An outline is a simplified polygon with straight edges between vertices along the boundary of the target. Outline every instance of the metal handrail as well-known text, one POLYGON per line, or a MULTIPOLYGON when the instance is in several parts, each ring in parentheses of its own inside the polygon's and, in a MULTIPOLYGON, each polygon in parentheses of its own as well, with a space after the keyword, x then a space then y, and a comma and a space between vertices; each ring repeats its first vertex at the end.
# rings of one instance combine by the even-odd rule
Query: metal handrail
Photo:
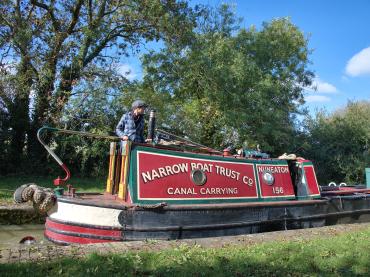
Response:
POLYGON ((189 139, 184 138, 173 134, 164 130, 160 129, 156 129, 157 134, 158 133, 161 133, 165 135, 171 136, 179 140, 193 145, 200 148, 207 149, 209 151, 216 153, 222 154, 223 152, 220 151, 206 146, 192 141, 189 139))
MULTIPOLYGON (((68 168, 65 164, 55 153, 45 142, 42 138, 43 133, 47 131, 57 133, 62 133, 70 135, 76 135, 93 138, 100 139, 105 139, 113 141, 120 141, 120 138, 116 136, 103 135, 86 132, 77 131, 55 128, 47 126, 43 126, 45 127, 40 128, 37 133, 37 137, 39 141, 44 147, 47 151, 54 159, 65 172, 66 176, 63 178, 59 177, 53 181, 55 185, 60 185, 64 184, 69 180, 71 176, 70 172, 68 168)), ((222 152, 192 141, 188 139, 183 138, 160 129, 156 129, 157 132, 160 133, 171 136, 179 140, 193 145, 196 147, 203 148, 215 153, 222 153, 222 152)))

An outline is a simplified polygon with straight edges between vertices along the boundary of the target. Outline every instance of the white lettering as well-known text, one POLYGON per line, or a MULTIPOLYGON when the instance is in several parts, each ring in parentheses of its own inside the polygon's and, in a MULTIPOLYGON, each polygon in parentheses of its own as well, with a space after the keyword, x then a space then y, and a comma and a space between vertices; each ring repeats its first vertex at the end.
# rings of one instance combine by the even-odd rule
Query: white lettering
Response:
POLYGON ((170 195, 187 195, 189 194, 196 195, 198 194, 195 190, 194 188, 176 188, 170 187, 167 189, 167 193, 170 195))
POLYGON ((142 176, 144 183, 148 183, 147 182, 152 180, 150 173, 151 172, 142 172, 142 176))
POLYGON ((191 170, 198 169, 203 170, 201 171, 212 173, 213 164, 208 164, 194 163, 190 163, 191 169, 191 170))
POLYGON ((216 169, 216 174, 220 175, 233 179, 239 180, 240 172, 235 171, 228 168, 223 167, 221 166, 215 165, 216 169))
POLYGON ((188 164, 183 163, 181 164, 176 164, 172 166, 172 170, 174 173, 175 174, 182 172, 182 173, 187 172, 188 172, 188 164))
POLYGON ((165 166, 166 170, 168 175, 173 175, 174 174, 171 167, 169 166, 165 166))
POLYGON ((261 173, 265 171, 267 171, 273 173, 283 173, 281 174, 289 173, 289 170, 287 166, 259 166, 258 168, 258 172, 261 173))
POLYGON ((158 169, 161 179, 163 176, 168 176, 168 175, 165 170, 166 169, 161 167, 159 168, 158 169))
POLYGON ((152 179, 154 180, 156 178, 160 179, 159 178, 161 177, 156 170, 153 169, 152 172, 152 179))
POLYGON ((238 194, 238 189, 236 188, 219 188, 221 187, 213 188, 204 188, 204 187, 200 189, 200 194, 205 195, 223 195, 238 194))
POLYGON ((243 176, 242 180, 244 184, 247 184, 249 186, 253 186, 253 179, 247 176, 243 176))
POLYGON ((171 166, 160 167, 156 169, 158 170, 153 169, 150 171, 145 172, 141 172, 142 180, 143 178, 144 183, 147 183, 149 181, 153 181, 153 180, 162 178, 180 173, 188 172, 188 164, 184 163, 180 164, 176 164, 171 166))

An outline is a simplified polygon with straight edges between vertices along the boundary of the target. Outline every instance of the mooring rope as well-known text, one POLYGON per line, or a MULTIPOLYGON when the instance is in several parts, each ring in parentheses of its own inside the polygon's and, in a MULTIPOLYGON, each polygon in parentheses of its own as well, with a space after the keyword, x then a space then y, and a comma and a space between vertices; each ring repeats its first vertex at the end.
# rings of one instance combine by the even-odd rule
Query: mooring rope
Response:
POLYGON ((51 209, 55 205, 56 201, 56 197, 54 191, 50 188, 46 188, 38 186, 33 183, 25 184, 19 187, 14 193, 14 201, 17 203, 22 203, 32 201, 34 208, 41 213, 45 213, 51 209))

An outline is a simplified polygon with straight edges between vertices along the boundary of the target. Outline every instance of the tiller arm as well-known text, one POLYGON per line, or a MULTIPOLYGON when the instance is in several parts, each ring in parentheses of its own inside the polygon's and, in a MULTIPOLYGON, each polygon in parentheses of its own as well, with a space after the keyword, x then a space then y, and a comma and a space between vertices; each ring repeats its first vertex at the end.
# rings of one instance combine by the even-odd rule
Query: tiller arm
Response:
POLYGON ((44 147, 47 151, 56 161, 62 168, 65 171, 66 175, 63 179, 58 176, 58 178, 54 180, 54 185, 58 186, 64 184, 70 179, 71 175, 69 170, 65 164, 63 162, 48 145, 44 142, 42 138, 42 134, 47 131, 58 133, 71 134, 101 139, 105 139, 117 141, 119 140, 119 138, 115 136, 109 136, 101 135, 85 132, 74 131, 55 128, 45 126, 41 128, 40 128, 37 133, 37 137, 39 141, 44 147))

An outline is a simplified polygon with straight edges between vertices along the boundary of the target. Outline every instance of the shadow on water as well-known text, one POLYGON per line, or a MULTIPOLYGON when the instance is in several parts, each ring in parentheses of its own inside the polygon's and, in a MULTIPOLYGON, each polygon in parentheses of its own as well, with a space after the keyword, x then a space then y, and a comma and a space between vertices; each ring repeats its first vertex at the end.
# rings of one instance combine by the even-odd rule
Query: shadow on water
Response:
POLYGON ((35 245, 40 245, 51 244, 44 236, 44 232, 45 224, 25 224, 23 225, 0 225, 0 249, 13 248, 19 246, 22 239, 29 236, 35 238, 35 245))

